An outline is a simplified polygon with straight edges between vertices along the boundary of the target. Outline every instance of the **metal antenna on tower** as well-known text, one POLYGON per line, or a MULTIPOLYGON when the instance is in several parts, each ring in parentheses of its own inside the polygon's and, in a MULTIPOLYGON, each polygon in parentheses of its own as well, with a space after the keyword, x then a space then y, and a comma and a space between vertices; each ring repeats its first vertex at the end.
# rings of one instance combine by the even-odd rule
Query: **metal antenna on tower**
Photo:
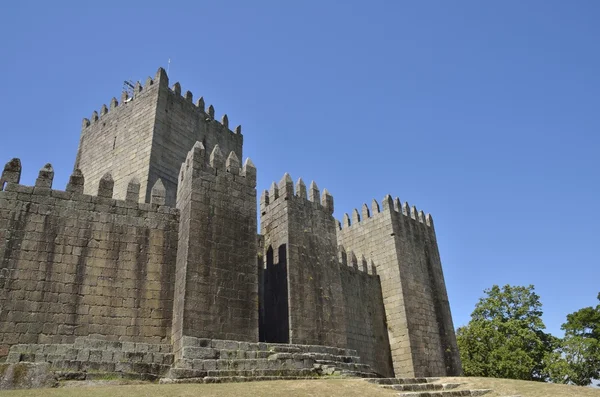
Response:
POLYGON ((132 80, 127 80, 129 81, 124 81, 123 86, 123 91, 127 93, 127 98, 129 99, 133 98, 135 90, 135 85, 132 80))
POLYGON ((169 74, 170 64, 171 62, 170 57, 168 60, 167 73, 168 76, 169 74))

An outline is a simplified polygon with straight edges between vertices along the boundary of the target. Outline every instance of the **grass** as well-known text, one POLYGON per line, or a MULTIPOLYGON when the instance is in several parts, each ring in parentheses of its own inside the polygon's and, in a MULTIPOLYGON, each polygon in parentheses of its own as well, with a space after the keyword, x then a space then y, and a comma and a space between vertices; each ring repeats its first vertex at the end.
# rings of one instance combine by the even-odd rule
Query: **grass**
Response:
POLYGON ((476 389, 491 389, 494 391, 485 395, 487 397, 521 396, 522 397, 600 397, 600 389, 596 389, 588 387, 550 384, 548 383, 503 379, 470 377, 468 378, 455 377, 453 378, 443 378, 442 383, 467 383, 463 388, 476 389))
POLYGON ((196 397, 267 397, 281 396, 292 397, 308 396, 357 397, 371 396, 376 397, 389 397, 396 396, 397 392, 390 390, 383 389, 359 379, 325 379, 321 380, 275 381, 217 384, 190 384, 168 385, 153 384, 110 386, 93 386, 83 389, 79 387, 68 388, 19 390, 0 392, 0 397, 79 397, 84 395, 88 397, 196 397))
MULTIPOLYGON (((360 396, 387 397, 397 396, 398 392, 382 388, 359 379, 325 379, 320 380, 276 381, 217 384, 205 384, 166 385, 152 384, 118 385, 107 385, 83 387, 71 387, 51 389, 18 390, 0 392, 0 397, 77 397, 85 395, 87 397, 164 397, 270 397, 279 396, 294 397, 305 396, 356 397, 360 396)), ((526 397, 600 397, 600 389, 501 379, 481 378, 443 378, 441 382, 448 383, 452 382, 465 383, 467 388, 490 388, 495 391, 485 395, 491 397, 517 396, 526 397)))

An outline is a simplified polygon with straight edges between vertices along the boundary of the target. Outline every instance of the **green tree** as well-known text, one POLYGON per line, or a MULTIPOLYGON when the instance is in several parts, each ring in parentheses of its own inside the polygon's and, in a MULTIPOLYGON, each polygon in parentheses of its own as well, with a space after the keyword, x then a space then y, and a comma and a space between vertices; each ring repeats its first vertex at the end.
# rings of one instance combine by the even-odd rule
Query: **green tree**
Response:
MULTIPOLYGON (((600 304, 595 307, 586 307, 567 315, 567 322, 562 325, 562 329, 565 330, 565 336, 559 348, 547 357, 548 376, 553 382, 574 384, 584 386, 589 385, 593 379, 600 379, 600 304)), ((600 302, 600 293, 597 298, 600 302)))
POLYGON ((544 358, 548 357, 558 344, 558 340, 543 331, 545 326, 542 320, 542 304, 532 285, 527 287, 506 285, 502 287, 496 285, 484 291, 486 296, 480 299, 472 313, 470 322, 457 330, 457 339, 465 375, 542 381, 547 379, 544 358))
MULTIPOLYGON (((600 304, 595 307, 587 307, 567 315, 567 322, 561 326, 563 330, 565 330, 566 334, 570 335, 596 339, 596 340, 600 340, 600 304)), ((600 302, 600 292, 597 297, 600 302)))

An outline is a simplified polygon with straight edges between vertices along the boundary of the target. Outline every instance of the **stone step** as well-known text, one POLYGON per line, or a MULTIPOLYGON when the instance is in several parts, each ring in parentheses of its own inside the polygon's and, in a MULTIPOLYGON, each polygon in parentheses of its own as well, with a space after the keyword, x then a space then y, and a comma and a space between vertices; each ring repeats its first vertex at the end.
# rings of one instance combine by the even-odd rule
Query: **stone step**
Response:
POLYGON ((300 353, 304 351, 300 348, 301 347, 290 345, 272 345, 274 346, 269 346, 268 350, 272 352, 289 353, 300 353))
POLYGON ((429 383, 437 382, 441 379, 438 377, 421 377, 419 378, 384 378, 370 379, 366 379, 367 382, 383 385, 408 384, 429 383))
POLYGON ((412 384, 407 384, 385 385, 379 385, 384 388, 391 389, 399 391, 431 391, 448 390, 455 389, 464 384, 462 383, 416 383, 412 384))
POLYGON ((261 369, 292 369, 313 368, 314 360, 274 359, 253 359, 217 360, 212 359, 204 360, 198 359, 196 360, 178 360, 173 367, 175 369, 179 368, 184 369, 215 370, 221 370, 238 369, 242 370, 261 369))
POLYGON ((328 346, 310 345, 279 344, 272 344, 266 343, 266 350, 269 350, 279 352, 293 352, 287 349, 292 349, 296 352, 312 353, 329 354, 343 356, 358 356, 358 352, 353 349, 348 349, 332 347, 328 346))
POLYGON ((315 364, 330 366, 346 370, 360 370, 366 372, 371 371, 370 366, 366 364, 352 363, 346 363, 334 361, 322 360, 315 360, 315 364))
POLYGON ((185 359, 232 359, 279 358, 287 358, 302 359, 306 358, 345 362, 349 363, 352 362, 360 363, 360 357, 347 355, 338 355, 327 353, 304 352, 296 347, 284 346, 278 346, 268 350, 241 350, 219 349, 210 347, 192 346, 185 346, 182 350, 182 357, 185 359))
POLYGON ((159 380, 161 375, 157 374, 145 373, 121 372, 74 372, 68 373, 61 373, 56 377, 60 380, 95 380, 120 379, 129 380, 154 381, 159 380))
POLYGON ((69 345, 76 348, 93 349, 116 351, 139 352, 164 353, 172 353, 172 346, 169 344, 156 344, 137 342, 111 341, 100 339, 96 339, 92 337, 80 337, 75 339, 74 345, 69 345))
POLYGON ((250 377, 238 376, 233 376, 231 377, 212 377, 190 378, 173 379, 171 378, 161 378, 159 381, 160 384, 174 384, 197 383, 225 383, 240 382, 261 381, 284 380, 295 380, 318 379, 318 377, 312 376, 254 376, 250 377))
POLYGON ((84 348, 80 349, 71 348, 65 349, 49 349, 45 352, 21 352, 11 349, 6 361, 10 363, 25 362, 51 362, 68 360, 72 361, 109 362, 140 362, 166 364, 171 365, 174 357, 173 353, 143 352, 125 351, 127 352, 84 348))
POLYGON ((273 376, 302 376, 300 377, 317 376, 314 370, 305 368, 301 369, 253 369, 245 370, 241 369, 233 370, 203 370, 193 369, 171 368, 168 372, 167 377, 174 379, 195 378, 216 377, 214 378, 231 377, 248 377, 273 376))
POLYGON ((166 374, 171 367, 172 366, 166 364, 148 363, 122 362, 96 362, 78 361, 65 360, 52 362, 50 368, 54 371, 79 372, 86 372, 95 371, 99 372, 136 373, 146 373, 160 375, 166 374))
MULTIPOLYGON (((69 349, 81 350, 79 349, 130 352, 172 353, 172 348, 170 344, 117 341, 112 341, 90 337, 78 337, 73 344, 21 344, 12 346, 10 351, 21 353, 41 353, 52 354, 69 349)), ((213 348, 217 350, 244 351, 265 351, 278 352, 301 353, 328 354, 332 355, 358 357, 358 352, 353 349, 346 349, 327 346, 261 343, 257 343, 223 340, 216 340, 188 337, 184 337, 183 346, 213 348)))
POLYGON ((353 349, 338 348, 329 346, 311 345, 303 345, 276 343, 252 342, 246 342, 227 340, 216 340, 183 336, 181 344, 185 347, 200 347, 213 348, 218 350, 245 351, 261 351, 284 352, 308 352, 330 354, 345 356, 358 356, 358 352, 353 349))
POLYGON ((481 396, 486 394, 492 391, 491 389, 476 389, 474 390, 459 390, 439 391, 403 392, 398 394, 399 397, 470 397, 481 396))
POLYGON ((368 378, 377 378, 379 375, 372 371, 368 364, 364 370, 356 369, 345 369, 332 365, 315 364, 314 367, 317 373, 321 376, 332 375, 349 377, 368 378))
POLYGON ((347 377, 362 378, 375 378, 379 375, 373 372, 349 371, 341 370, 340 375, 347 377))
POLYGON ((156 344, 133 342, 109 341, 99 339, 87 338, 77 338, 73 344, 23 344, 13 345, 9 351, 17 353, 50 354, 64 354, 69 350, 91 350, 129 352, 152 353, 172 353, 172 348, 170 344, 156 344))
POLYGON ((341 362, 348 363, 360 363, 360 357, 356 356, 344 356, 328 354, 318 353, 305 353, 302 355, 312 358, 316 360, 321 360, 341 362))
POLYGON ((326 353, 302 352, 290 352, 263 350, 236 350, 218 349, 194 347, 185 347, 183 354, 184 358, 194 358, 201 356, 208 358, 233 359, 252 359, 269 358, 272 356, 282 358, 305 359, 316 359, 343 362, 349 363, 351 362, 360 363, 360 357, 356 356, 337 355, 326 353))
POLYGON ((129 362, 134 363, 138 362, 171 365, 173 362, 174 355, 170 353, 115 352, 99 350, 82 349, 80 350, 74 350, 66 354, 52 353, 54 354, 34 353, 19 353, 11 352, 6 361, 11 363, 24 362, 48 362, 52 363, 66 361, 93 362, 111 362, 115 363, 124 362, 129 362))

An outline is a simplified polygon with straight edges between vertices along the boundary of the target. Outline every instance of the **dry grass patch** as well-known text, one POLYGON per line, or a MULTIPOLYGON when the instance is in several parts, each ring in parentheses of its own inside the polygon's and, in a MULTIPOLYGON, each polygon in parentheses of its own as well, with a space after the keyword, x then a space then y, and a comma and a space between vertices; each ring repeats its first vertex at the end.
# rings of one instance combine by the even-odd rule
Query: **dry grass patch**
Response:
POLYGON ((378 397, 389 397, 396 396, 397 392, 384 389, 360 379, 327 379, 323 380, 270 381, 237 383, 211 384, 160 385, 156 384, 103 386, 44 389, 20 390, 0 392, 0 396, 5 397, 155 397, 269 397, 279 396, 294 397, 306 396, 359 397, 369 396, 378 397))
MULTIPOLYGON (((272 397, 276 396, 295 397, 305 396, 326 397, 396 397, 398 392, 380 387, 360 379, 341 379, 248 382, 244 383, 163 385, 155 384, 134 384, 120 385, 114 381, 99 382, 92 386, 70 387, 8 391, 0 392, 0 397, 164 397, 272 397)), ((441 383, 466 383, 461 389, 494 389, 486 397, 520 396, 525 397, 600 397, 600 389, 502 379, 453 377, 440 379, 441 383)))
POLYGON ((491 389, 494 391, 485 395, 487 397, 517 396, 526 397, 600 397, 600 389, 596 389, 588 387, 584 387, 552 384, 537 382, 532 382, 516 380, 487 378, 469 377, 454 377, 450 378, 442 378, 441 382, 446 383, 467 383, 463 388, 476 389, 491 389))

